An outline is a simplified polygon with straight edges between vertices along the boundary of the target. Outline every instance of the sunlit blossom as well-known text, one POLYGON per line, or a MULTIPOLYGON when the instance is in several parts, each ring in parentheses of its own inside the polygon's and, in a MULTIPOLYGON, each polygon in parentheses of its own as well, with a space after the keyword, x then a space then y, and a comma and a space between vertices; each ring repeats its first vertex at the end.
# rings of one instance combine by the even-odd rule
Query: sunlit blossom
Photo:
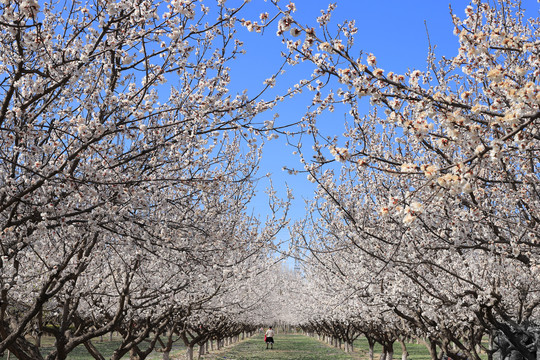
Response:
POLYGON ((367 58, 367 61, 368 65, 372 66, 376 66, 377 60, 376 62, 376 58, 373 54, 369 54, 367 58))
POLYGON ((326 51, 326 52, 330 52, 332 50, 332 46, 327 42, 323 42, 318 45, 319 50, 326 51))
POLYGON ((331 148, 330 146, 330 153, 334 156, 335 160, 339 162, 343 162, 349 159, 350 158, 350 154, 347 148, 344 148, 332 146, 331 148))
POLYGON ((409 213, 406 213, 402 221, 405 225, 408 225, 412 223, 416 218, 416 216, 415 216, 408 212, 409 213))
POLYGON ((502 68, 503 67, 498 66, 498 67, 492 69, 488 71, 487 76, 490 80, 497 81, 499 81, 503 79, 504 75, 502 68))
POLYGON ((413 163, 403 163, 401 166, 401 171, 406 173, 410 172, 414 172, 417 171, 417 165, 413 163))

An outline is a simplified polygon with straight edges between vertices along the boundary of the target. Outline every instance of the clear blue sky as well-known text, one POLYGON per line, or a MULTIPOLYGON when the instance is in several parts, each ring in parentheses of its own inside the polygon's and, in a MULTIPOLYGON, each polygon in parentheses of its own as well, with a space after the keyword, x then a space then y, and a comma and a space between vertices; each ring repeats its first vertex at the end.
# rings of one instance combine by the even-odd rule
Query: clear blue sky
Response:
MULTIPOLYGON (((334 25, 346 19, 355 19, 359 30, 355 42, 356 50, 374 54, 377 58, 378 66, 386 71, 403 73, 409 68, 426 69, 426 60, 428 49, 427 27, 432 45, 436 45, 436 56, 456 56, 458 49, 458 39, 454 34, 449 8, 450 3, 456 15, 463 19, 465 7, 471 2, 462 0, 380 0, 376 1, 356 0, 337 0, 338 6, 333 19, 334 25)), ((232 86, 249 89, 251 94, 259 90, 263 81, 275 72, 280 63, 280 51, 285 50, 280 39, 275 35, 277 24, 273 24, 264 36, 239 29, 239 35, 245 42, 246 55, 233 65, 231 73, 233 81, 232 86)), ((291 215, 292 221, 304 216, 303 198, 309 198, 314 188, 304 175, 289 175, 280 169, 284 166, 299 167, 298 158, 292 154, 293 149, 285 145, 285 139, 281 138, 268 143, 265 147, 260 173, 272 172, 272 180, 275 187, 284 196, 283 190, 285 182, 295 190, 296 198, 291 215)), ((305 24, 316 27, 316 18, 322 9, 326 9, 330 1, 322 0, 299 0, 294 2, 297 8, 295 17, 305 24)), ((284 103, 275 110, 280 113, 280 122, 290 122, 298 120, 304 114, 307 104, 301 98, 284 103)), ((333 127, 338 133, 342 127, 333 124, 343 124, 344 112, 336 111, 326 115, 321 119, 328 132, 333 127)), ((250 19, 257 20, 259 12, 268 11, 271 15, 271 8, 268 3, 262 0, 253 0, 248 5, 250 19)), ((254 213, 265 214, 267 201, 263 192, 268 183, 262 181, 259 185, 259 195, 253 203, 254 213)), ((291 79, 297 79, 301 77, 291 73, 274 89, 278 92, 291 86, 291 79)), ((538 15, 538 4, 536 0, 524 0, 522 5, 534 15, 538 15)), ((262 119, 272 119, 272 113, 262 115, 262 119)), ((282 0, 282 7, 289 2, 282 0)))

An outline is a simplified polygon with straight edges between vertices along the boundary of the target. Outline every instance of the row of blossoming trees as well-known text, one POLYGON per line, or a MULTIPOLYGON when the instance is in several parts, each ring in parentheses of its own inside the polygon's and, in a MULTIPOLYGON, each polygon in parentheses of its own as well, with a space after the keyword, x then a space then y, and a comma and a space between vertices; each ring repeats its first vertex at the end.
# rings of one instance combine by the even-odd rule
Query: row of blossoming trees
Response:
POLYGON ((310 80, 313 100, 304 118, 306 131, 312 138, 312 148, 298 145, 305 173, 317 186, 316 197, 309 203, 306 220, 298 223, 295 232, 298 245, 308 251, 304 278, 308 302, 325 304, 325 310, 310 309, 305 316, 306 327, 350 342, 360 333, 384 345, 387 359, 391 358, 391 343, 413 336, 425 340, 434 358, 443 351, 452 359, 478 359, 481 348, 491 357, 499 344, 503 354, 525 359, 537 359, 540 353, 539 338, 535 326, 540 325, 540 190, 540 58, 539 19, 524 17, 526 13, 538 16, 536 3, 514 1, 473 1, 462 16, 452 12, 451 17, 459 43, 455 57, 437 59, 433 53, 429 54, 426 71, 414 70, 399 74, 379 68, 375 54, 360 54, 353 43, 357 28, 350 20, 333 28, 330 17, 336 5, 321 13, 314 28, 296 20, 290 6, 282 8, 280 31, 288 48, 291 64, 312 63, 315 69, 310 80), (344 109, 347 113, 346 127, 342 135, 323 133, 320 120, 344 109), (367 114, 361 110, 366 100, 370 99, 371 111, 367 114), (480 342, 489 336, 493 344, 480 342))
POLYGON ((229 91, 229 62, 242 52, 241 42, 235 38, 237 15, 245 4, 229 9, 223 1, 207 5, 193 1, 88 1, 78 2, 18 0, 0 3, 0 354, 10 353, 20 359, 65 359, 76 346, 84 346, 94 359, 104 359, 92 341, 114 331, 122 337, 111 358, 118 359, 129 353, 133 359, 143 359, 156 348, 162 350, 166 359, 173 343, 183 339, 191 356, 194 345, 254 329, 267 289, 259 284, 267 267, 274 234, 284 225, 285 201, 272 201, 272 214, 264 224, 249 214, 246 207, 254 193, 254 174, 260 160, 262 140, 252 118, 275 104, 229 91), (44 333, 55 338, 53 351, 44 354, 38 343, 44 333))

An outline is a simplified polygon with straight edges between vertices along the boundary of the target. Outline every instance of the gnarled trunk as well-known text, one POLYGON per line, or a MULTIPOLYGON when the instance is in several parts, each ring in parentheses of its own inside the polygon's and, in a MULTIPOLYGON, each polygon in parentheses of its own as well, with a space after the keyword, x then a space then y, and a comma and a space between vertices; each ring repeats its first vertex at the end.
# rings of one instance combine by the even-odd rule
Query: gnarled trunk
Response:
POLYGON ((368 342, 369 349, 368 352, 369 358, 370 360, 374 360, 374 349, 375 343, 374 339, 370 338, 371 337, 366 337, 368 342))
POLYGON ((193 345, 189 344, 191 345, 188 345, 186 353, 186 360, 193 360, 193 345))

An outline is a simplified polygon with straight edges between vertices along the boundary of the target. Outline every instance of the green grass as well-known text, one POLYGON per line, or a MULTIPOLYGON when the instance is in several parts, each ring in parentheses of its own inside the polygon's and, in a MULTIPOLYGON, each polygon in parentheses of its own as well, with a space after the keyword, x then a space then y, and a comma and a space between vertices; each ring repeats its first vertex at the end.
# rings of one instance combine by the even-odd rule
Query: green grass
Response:
MULTIPOLYGON (((341 350, 330 346, 316 339, 299 334, 282 334, 276 334, 274 349, 266 350, 263 335, 258 335, 241 342, 218 353, 212 353, 204 356, 204 360, 264 360, 276 359, 291 360, 322 360, 326 359, 347 360, 363 360, 368 359, 368 344, 366 339, 362 337, 356 340, 354 344, 354 353, 348 354, 341 350)), ((430 360, 431 358, 425 344, 408 343, 407 348, 410 360, 430 360)), ((102 341, 93 341, 93 343, 106 359, 110 357, 121 341, 114 336, 112 342, 107 338, 102 341)), ((68 355, 68 360, 89 360, 93 359, 88 353, 84 346, 80 346, 68 355)), ((178 342, 171 352, 171 359, 184 359, 185 347, 178 342)), ((53 338, 44 337, 42 341, 43 347, 43 355, 53 350, 53 338)), ((401 346, 397 341, 394 345, 394 359, 401 359, 401 346)), ((154 352, 146 359, 151 360, 162 360, 162 353, 154 352)), ((375 344, 374 358, 378 360, 382 349, 381 345, 375 344)), ((483 354, 482 358, 487 360, 487 355, 483 354)), ((7 356, 3 356, 0 360, 6 360, 7 356)), ((129 359, 129 354, 122 358, 129 359)), ((196 346, 195 353, 199 350, 196 346)))
MULTIPOLYGON (((101 341, 92 341, 94 345, 106 359, 111 357, 111 356, 121 343, 115 336, 111 342, 108 338, 101 341)), ((89 355, 84 345, 80 345, 69 354, 67 358, 69 360, 93 360, 93 356, 89 355)), ((50 337, 42 337, 42 355, 47 356, 45 355, 54 350, 53 345, 54 339, 50 337)), ((185 352, 185 346, 180 343, 176 343, 171 352, 171 358, 178 357, 185 352)), ((146 360, 158 360, 162 359, 162 353, 154 351, 146 360)), ((7 360, 7 355, 0 356, 0 360, 7 360)), ((129 359, 129 353, 122 358, 125 359, 129 359)), ((15 357, 11 355, 11 359, 15 359, 15 357)))
POLYGON ((259 335, 242 342, 220 354, 212 354, 204 356, 204 359, 229 360, 271 360, 324 360, 328 359, 345 360, 351 360, 358 359, 358 357, 353 357, 342 350, 331 347, 313 338, 297 334, 276 334, 274 348, 267 350, 264 342, 263 335, 259 335))
MULTIPOLYGON (((366 338, 360 338, 354 342, 354 352, 348 354, 341 350, 330 346, 313 338, 298 334, 277 334, 275 338, 276 342, 273 350, 266 350, 262 335, 255 336, 217 354, 209 354, 202 357, 206 360, 283 360, 313 360, 318 359, 323 360, 327 359, 350 360, 367 360, 369 347, 366 338)), ((408 343, 407 348, 409 355, 408 359, 413 360, 432 360, 428 350, 424 344, 408 343)), ((401 359, 402 352, 400 343, 396 342, 394 345, 393 359, 401 359)), ((376 344, 374 350, 374 359, 379 359, 382 348, 381 344, 376 344)), ((487 355, 483 354, 482 358, 487 360, 487 355)))
MULTIPOLYGON (((421 344, 411 343, 406 343, 407 351, 409 355, 408 359, 415 360, 432 360, 428 350, 425 345, 421 344)), ((361 351, 366 354, 368 353, 369 347, 368 343, 366 338, 362 337, 354 342, 355 351, 361 351)), ((393 357, 401 359, 402 351, 401 346, 399 342, 395 342, 393 347, 394 351, 393 357)), ((374 350, 375 356, 373 357, 377 359, 381 356, 378 355, 382 352, 382 346, 379 344, 375 344, 374 350)))
MULTIPOLYGON (((410 343, 406 343, 407 351, 409 355, 407 359, 414 360, 432 360, 428 349, 424 344, 410 343)), ((354 343, 355 351, 359 351, 367 355, 369 347, 368 343, 366 338, 360 336, 354 343)), ((393 346, 394 351, 393 358, 396 359, 401 359, 402 351, 401 346, 399 342, 395 342, 393 346)), ((379 344, 375 344, 374 351, 375 357, 373 358, 378 359, 382 350, 382 346, 379 344)), ((481 358, 487 360, 487 354, 480 354, 481 358)))

